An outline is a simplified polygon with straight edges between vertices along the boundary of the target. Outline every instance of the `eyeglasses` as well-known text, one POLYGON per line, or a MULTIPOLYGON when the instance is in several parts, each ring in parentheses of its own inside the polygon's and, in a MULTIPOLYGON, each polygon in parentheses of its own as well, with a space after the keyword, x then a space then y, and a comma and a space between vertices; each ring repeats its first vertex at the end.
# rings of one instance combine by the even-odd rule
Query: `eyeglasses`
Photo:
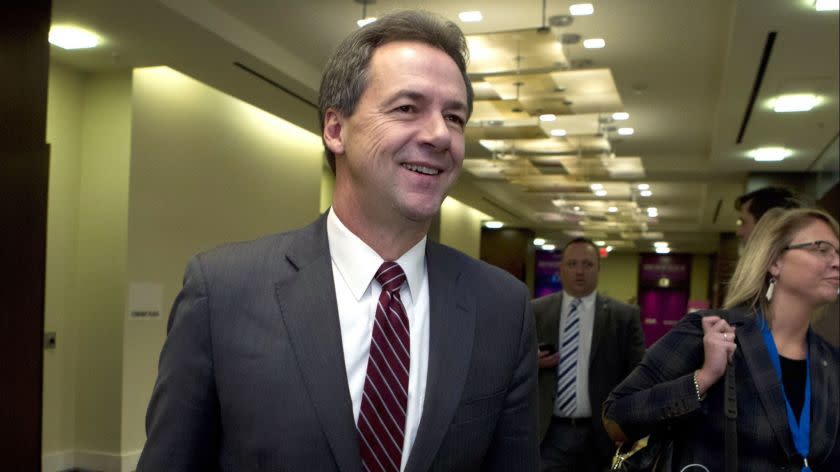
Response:
POLYGON ((827 260, 831 259, 832 255, 836 255, 840 256, 840 250, 827 241, 821 240, 807 242, 786 246, 784 250, 798 249, 802 249, 817 255, 827 260))

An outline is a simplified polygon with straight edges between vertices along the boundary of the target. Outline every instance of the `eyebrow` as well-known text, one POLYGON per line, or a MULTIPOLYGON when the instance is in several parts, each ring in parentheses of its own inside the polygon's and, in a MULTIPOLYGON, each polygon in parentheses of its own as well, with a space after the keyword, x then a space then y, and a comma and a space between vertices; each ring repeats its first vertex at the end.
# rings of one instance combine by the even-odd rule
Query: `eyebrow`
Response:
MULTIPOLYGON (((413 101, 424 102, 429 100, 426 94, 412 90, 400 90, 395 93, 387 100, 384 103, 387 107, 403 98, 407 98, 413 100, 413 101)), ((444 109, 448 110, 461 111, 467 114, 468 107, 462 100, 447 100, 444 104, 444 109)))

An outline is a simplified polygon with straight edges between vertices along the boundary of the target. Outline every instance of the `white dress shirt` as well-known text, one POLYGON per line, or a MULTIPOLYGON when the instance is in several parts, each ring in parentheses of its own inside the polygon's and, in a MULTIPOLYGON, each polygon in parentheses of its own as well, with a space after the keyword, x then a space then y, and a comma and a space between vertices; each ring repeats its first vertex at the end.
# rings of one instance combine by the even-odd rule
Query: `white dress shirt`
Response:
MULTIPOLYGON (((358 421, 367 369, 368 359, 377 302, 381 292, 381 285, 374 280, 375 273, 384 261, 376 252, 350 231, 330 208, 327 220, 327 235, 329 243, 345 364, 354 416, 354 421, 358 421)), ((403 471, 415 439, 423 408, 428 365, 429 329, 429 299, 428 276, 425 257, 425 237, 396 261, 406 274, 406 281, 400 289, 400 295, 409 323, 410 347, 410 360, 407 410, 401 469, 403 471)))
MULTIPOLYGON (((589 385, 589 363, 591 350, 595 311, 596 291, 592 293, 580 299, 581 303, 579 307, 579 328, 580 326, 578 353, 576 385, 576 412, 570 417, 579 418, 592 417, 592 408, 590 404, 588 385, 589 385)), ((575 297, 563 291, 563 296, 557 342, 557 346, 562 346, 562 331, 571 308, 571 304, 575 297)), ((556 402, 554 409, 554 416, 562 416, 559 406, 556 402)))

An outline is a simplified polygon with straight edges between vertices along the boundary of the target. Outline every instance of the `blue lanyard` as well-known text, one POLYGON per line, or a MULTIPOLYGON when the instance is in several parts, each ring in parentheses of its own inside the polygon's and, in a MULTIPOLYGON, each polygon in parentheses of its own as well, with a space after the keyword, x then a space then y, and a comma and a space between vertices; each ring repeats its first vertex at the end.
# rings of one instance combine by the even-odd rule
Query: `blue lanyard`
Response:
MULTIPOLYGON (((783 387, 782 392, 785 402, 789 426, 793 437, 796 450, 803 459, 803 465, 802 472, 811 472, 807 459, 810 447, 810 414, 811 392, 810 357, 809 351, 806 355, 806 377, 804 402, 802 408, 799 420, 796 419, 783 387)), ((781 383, 782 380, 782 374, 779 356, 776 346, 767 322, 762 316, 760 323, 765 344, 769 352, 771 360, 781 383)))

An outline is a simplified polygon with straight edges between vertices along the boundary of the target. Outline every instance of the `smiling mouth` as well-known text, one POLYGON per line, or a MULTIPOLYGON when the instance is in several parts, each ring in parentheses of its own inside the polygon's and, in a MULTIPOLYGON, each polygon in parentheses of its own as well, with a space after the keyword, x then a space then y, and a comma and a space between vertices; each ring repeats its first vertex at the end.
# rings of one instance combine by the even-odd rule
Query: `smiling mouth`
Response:
POLYGON ((402 164, 403 167, 414 172, 419 173, 425 175, 438 175, 441 171, 437 169, 432 168, 420 165, 412 164, 402 164))

